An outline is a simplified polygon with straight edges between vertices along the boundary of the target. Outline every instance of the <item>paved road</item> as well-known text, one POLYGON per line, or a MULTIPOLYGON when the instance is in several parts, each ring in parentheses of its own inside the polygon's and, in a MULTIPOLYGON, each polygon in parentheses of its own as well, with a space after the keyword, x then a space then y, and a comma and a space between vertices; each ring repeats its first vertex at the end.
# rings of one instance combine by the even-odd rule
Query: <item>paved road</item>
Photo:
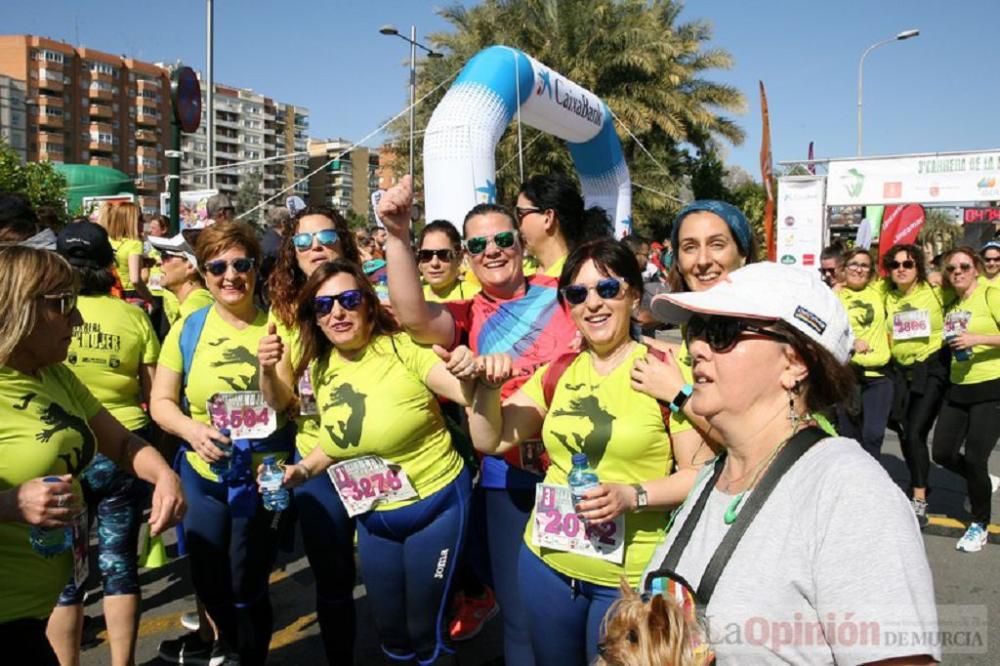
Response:
MULTIPOLYGON (((964 481, 945 471, 934 467, 930 483, 935 489, 930 499, 931 513, 936 515, 925 533, 925 545, 934 575, 936 593, 942 618, 957 613, 969 615, 968 606, 973 606, 972 613, 985 617, 995 631, 982 633, 983 644, 974 655, 946 647, 945 664, 991 666, 1000 663, 1000 534, 1000 526, 991 526, 991 544, 979 554, 965 554, 954 551, 954 544, 962 530, 960 521, 969 519, 963 507, 964 481)), ((279 558, 279 567, 272 576, 272 594, 276 617, 270 663, 281 665, 317 664, 323 662, 313 607, 312 577, 300 547, 295 553, 279 558)), ((181 613, 193 607, 190 584, 185 580, 187 561, 175 561, 162 569, 144 572, 142 579, 145 597, 137 664, 162 665, 156 657, 158 641, 174 637, 183 631, 178 622, 181 613)), ((497 618, 473 641, 460 645, 460 661, 467 666, 502 665, 499 622, 497 618)), ((382 663, 363 587, 359 585, 354 592, 359 604, 359 643, 356 657, 358 664, 382 663)), ((83 654, 83 666, 102 666, 109 663, 109 650, 98 632, 103 622, 99 591, 95 590, 89 598, 86 613, 93 618, 97 636, 83 654)), ((906 473, 895 435, 888 434, 882 463, 896 480, 906 479, 906 473)), ((995 451, 990 460, 990 471, 1000 475, 1000 455, 995 451)), ((994 495, 993 511, 994 521, 1000 514, 1000 496, 994 495)))

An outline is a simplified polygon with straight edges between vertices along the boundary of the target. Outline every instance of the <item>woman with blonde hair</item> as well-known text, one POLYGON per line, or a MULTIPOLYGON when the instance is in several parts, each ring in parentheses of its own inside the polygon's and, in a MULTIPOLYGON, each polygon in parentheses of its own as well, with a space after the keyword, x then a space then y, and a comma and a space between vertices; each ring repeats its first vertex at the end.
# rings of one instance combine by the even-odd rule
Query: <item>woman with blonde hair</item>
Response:
POLYGON ((116 204, 105 204, 99 214, 98 223, 107 230, 115 255, 115 263, 126 299, 134 302, 140 300, 151 304, 153 297, 145 282, 142 265, 144 252, 141 231, 143 224, 141 209, 134 203, 124 202, 116 204))
MULTIPOLYGON (((82 573, 87 533, 79 477, 98 451, 122 468, 153 484, 151 534, 158 535, 181 518, 185 508, 179 480, 159 453, 114 418, 64 363, 76 327, 84 323, 77 307, 77 277, 68 262, 53 252, 24 247, 11 247, 0 251, 0 363, 0 416, 5 426, 0 432, 0 575, 5 590, 0 600, 0 639, 8 649, 5 658, 13 663, 54 664, 59 663, 45 635, 46 623, 60 593, 75 570, 82 573), (52 545, 52 532, 75 527, 77 547, 70 547, 65 536, 52 545)), ((78 572, 77 584, 85 577, 78 572)))

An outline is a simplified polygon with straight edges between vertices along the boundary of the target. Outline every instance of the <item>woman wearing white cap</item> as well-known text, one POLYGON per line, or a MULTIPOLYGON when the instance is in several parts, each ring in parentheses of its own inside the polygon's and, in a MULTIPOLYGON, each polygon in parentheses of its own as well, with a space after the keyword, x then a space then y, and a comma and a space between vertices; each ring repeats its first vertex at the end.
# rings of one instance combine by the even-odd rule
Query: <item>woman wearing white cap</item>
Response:
POLYGON ((161 259, 161 287, 168 293, 172 295, 173 299, 164 298, 164 306, 167 319, 170 325, 189 314, 215 302, 210 292, 206 289, 204 278, 198 269, 198 263, 193 250, 182 232, 170 238, 149 237, 150 244, 159 251, 161 259))
POLYGON ((1000 241, 993 240, 984 244, 980 251, 980 255, 984 266, 984 272, 977 278, 981 284, 989 284, 995 286, 1000 286, 1000 241))
POLYGON ((669 294, 656 297, 671 322, 685 324, 695 381, 691 407, 719 433, 725 450, 713 465, 706 466, 643 577, 647 590, 662 577, 694 587, 698 609, 710 619, 709 639, 719 664, 751 663, 859 663, 928 664, 941 657, 938 645, 900 644, 884 634, 890 626, 911 636, 936 636, 937 620, 931 576, 917 524, 908 502, 883 469, 852 440, 826 436, 811 425, 808 415, 844 398, 854 382, 847 364, 854 338, 843 306, 814 273, 763 262, 731 273, 729 282, 702 293, 669 294))

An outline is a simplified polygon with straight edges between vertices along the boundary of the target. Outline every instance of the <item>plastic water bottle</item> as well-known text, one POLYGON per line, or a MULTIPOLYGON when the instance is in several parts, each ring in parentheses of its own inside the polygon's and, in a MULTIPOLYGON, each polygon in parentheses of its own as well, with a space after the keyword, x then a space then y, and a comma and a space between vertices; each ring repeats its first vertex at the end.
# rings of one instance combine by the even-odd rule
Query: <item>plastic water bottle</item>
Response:
MULTIPOLYGON (((952 356, 955 361, 969 361, 973 356, 972 348, 969 348, 961 350, 952 349, 952 356)), ((950 342, 951 339, 958 337, 958 333, 947 335, 945 339, 946 344, 950 342)))
POLYGON ((289 504, 289 494, 287 489, 282 486, 284 473, 278 466, 274 456, 266 456, 263 461, 264 469, 260 477, 260 485, 263 504, 268 511, 277 512, 285 510, 289 504))
MULTIPOLYGON (((223 452, 224 457, 218 461, 210 463, 210 471, 220 477, 224 476, 230 471, 233 452, 233 447, 231 442, 228 444, 218 440, 213 440, 213 445, 223 452)), ((230 437, 230 430, 221 428, 220 432, 226 437, 230 437)))
POLYGON ((590 466, 586 454, 582 453, 578 453, 572 455, 572 468, 568 476, 568 483, 575 507, 583 499, 583 495, 589 490, 598 486, 600 482, 597 474, 590 466))
MULTIPOLYGON (((71 550, 73 546, 73 531, 71 527, 55 528, 48 528, 33 526, 30 531, 29 540, 33 549, 39 554, 45 557, 53 557, 67 551, 71 550)), ((57 483, 62 480, 57 477, 46 477, 42 480, 47 483, 57 483)))

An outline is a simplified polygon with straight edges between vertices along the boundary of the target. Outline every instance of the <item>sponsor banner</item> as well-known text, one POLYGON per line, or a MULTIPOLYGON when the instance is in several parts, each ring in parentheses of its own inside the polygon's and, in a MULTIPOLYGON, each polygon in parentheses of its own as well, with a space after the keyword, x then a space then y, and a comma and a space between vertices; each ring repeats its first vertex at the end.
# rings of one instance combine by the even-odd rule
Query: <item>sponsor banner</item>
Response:
POLYGON ((899 244, 915 244, 925 221, 925 212, 923 206, 916 204, 910 204, 903 206, 886 206, 884 215, 881 240, 879 246, 878 266, 882 266, 882 257, 893 246, 899 244))
POLYGON ((92 223, 97 223, 100 209, 104 203, 118 204, 119 203, 135 203, 135 195, 127 193, 115 195, 82 197, 81 204, 84 216, 88 218, 92 223))
POLYGON ((823 177, 796 177, 780 178, 778 189, 776 258, 779 263, 809 268, 819 268, 819 257, 824 245, 826 231, 824 223, 824 208, 825 182, 823 177))
POLYGON ((971 153, 945 153, 923 156, 834 161, 829 162, 827 197, 827 205, 926 203, 976 201, 994 201, 1000 199, 1000 150, 971 153))

